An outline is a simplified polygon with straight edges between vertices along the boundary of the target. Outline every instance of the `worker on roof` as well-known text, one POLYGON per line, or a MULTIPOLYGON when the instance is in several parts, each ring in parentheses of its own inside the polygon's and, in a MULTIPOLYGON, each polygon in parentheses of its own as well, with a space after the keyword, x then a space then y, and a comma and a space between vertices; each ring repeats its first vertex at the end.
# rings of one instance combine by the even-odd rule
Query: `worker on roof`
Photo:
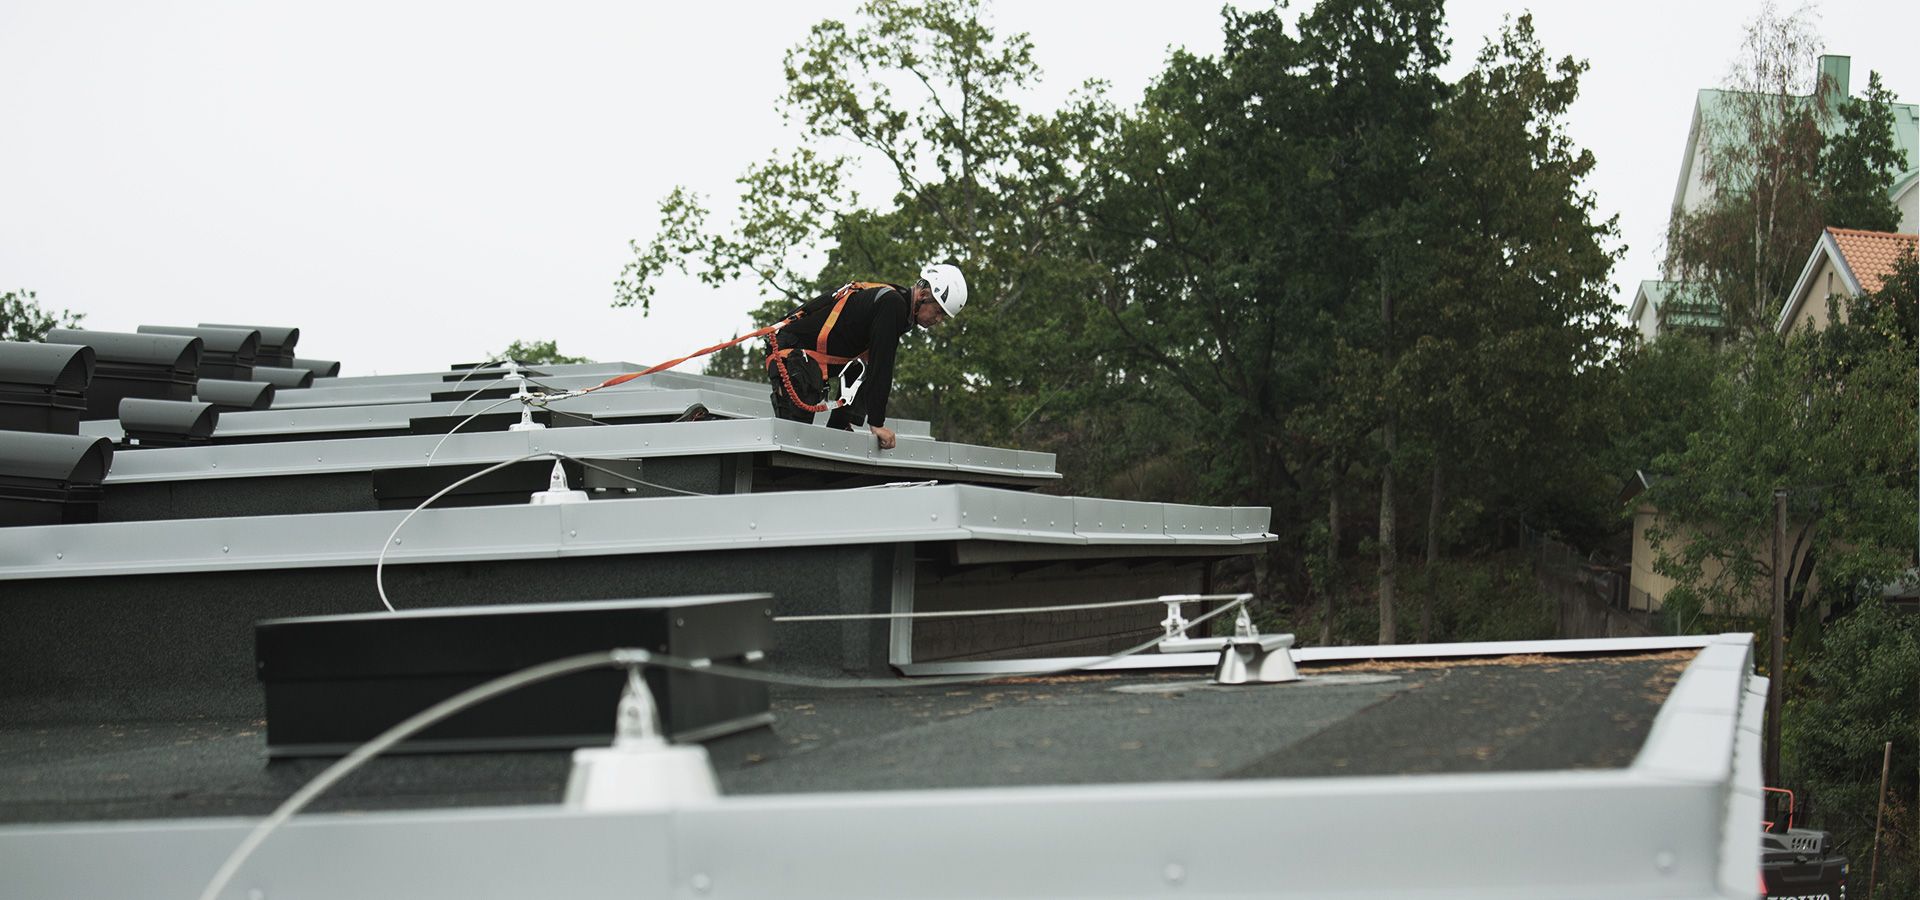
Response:
POLYGON ((889 283, 852 283, 810 301, 793 314, 793 321, 775 335, 775 345, 767 360, 775 414, 782 419, 812 423, 815 413, 832 407, 827 426, 849 430, 862 423, 869 427, 883 450, 895 448, 896 432, 885 426, 899 340, 913 327, 932 328, 960 311, 969 296, 961 270, 950 264, 926 265, 912 289, 889 283), (834 404, 827 403, 827 381, 837 376, 843 381, 842 399, 834 404))

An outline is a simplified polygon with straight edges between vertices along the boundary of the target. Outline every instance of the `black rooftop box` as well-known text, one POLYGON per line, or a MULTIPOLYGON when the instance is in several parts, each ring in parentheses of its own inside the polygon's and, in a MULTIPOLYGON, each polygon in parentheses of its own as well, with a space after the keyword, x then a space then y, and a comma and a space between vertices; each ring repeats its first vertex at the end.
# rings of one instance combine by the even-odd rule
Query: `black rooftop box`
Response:
MULTIPOLYGON (((267 620, 256 624, 256 669, 265 691, 269 755, 342 755, 417 712, 466 689, 527 667, 583 653, 630 647, 733 666, 755 666, 770 641, 772 598, 765 593, 670 598, 443 608, 267 620)), ((610 667, 561 677, 495 698, 442 721, 399 746, 402 751, 424 752, 570 748, 610 743, 625 672, 610 667)), ((649 666, 645 673, 667 735, 680 740, 700 740, 770 722, 767 688, 761 683, 649 666)))
POLYGON ((294 365, 294 351, 300 336, 298 327, 262 326, 220 323, 200 323, 201 327, 246 330, 255 331, 260 335, 256 358, 256 365, 267 366, 290 367, 294 365))
POLYGON ((0 429, 70 435, 77 434, 80 417, 86 406, 86 395, 96 364, 94 351, 86 346, 0 341, 0 429))
POLYGON ((141 447, 175 447, 208 443, 217 424, 218 411, 211 403, 201 402, 149 400, 137 398, 128 398, 122 401, 118 417, 129 444, 141 447))
POLYGON ((117 416, 121 400, 130 397, 164 400, 188 400, 193 396, 195 381, 199 378, 204 343, 197 337, 161 334, 138 334, 66 329, 54 329, 48 332, 47 343, 89 346, 97 357, 93 378, 86 394, 85 419, 110 419, 117 416))
POLYGON ((195 400, 210 404, 219 412, 248 411, 263 410, 271 407, 276 391, 275 385, 262 381, 235 381, 220 379, 201 379, 196 387, 195 400))
POLYGON ((330 378, 339 376, 340 365, 338 361, 299 358, 295 358, 290 365, 294 368, 303 368, 312 372, 316 378, 330 378))
POLYGON ((149 325, 140 325, 136 330, 143 334, 167 334, 199 337, 204 343, 204 354, 200 368, 200 376, 233 380, 252 380, 252 369, 256 365, 260 343, 260 332, 254 329, 149 325))
POLYGON ((311 388, 315 373, 305 368, 262 365, 255 365, 252 380, 271 384, 278 389, 304 389, 311 388))
POLYGON ((111 465, 112 445, 108 438, 0 431, 0 525, 43 525, 96 522, 102 482, 111 465))

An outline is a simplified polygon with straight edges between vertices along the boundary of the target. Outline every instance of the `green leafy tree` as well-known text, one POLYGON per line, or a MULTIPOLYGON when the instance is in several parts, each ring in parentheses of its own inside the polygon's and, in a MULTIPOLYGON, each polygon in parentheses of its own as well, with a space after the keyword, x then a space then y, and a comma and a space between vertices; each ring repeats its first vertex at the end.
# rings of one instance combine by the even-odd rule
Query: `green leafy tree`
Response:
POLYGON ((1916 380, 1912 325, 1905 322, 1917 289, 1911 254, 1880 290, 1851 302, 1845 319, 1822 332, 1799 332, 1786 339, 1764 337, 1742 349, 1725 352, 1709 396, 1710 418, 1681 451, 1665 454, 1655 464, 1664 477, 1646 495, 1664 522, 1648 532, 1656 544, 1656 570, 1680 582, 1668 598, 1682 627, 1691 612, 1713 611, 1757 620, 1766 613, 1773 570, 1770 551, 1776 488, 1789 491, 1787 626, 1791 634, 1820 600, 1844 605, 1861 584, 1887 583, 1910 562, 1914 547, 1915 426, 1913 396, 1916 380), (1815 571, 1823 597, 1813 593, 1815 571))
POLYGON ((1895 144, 1892 106, 1896 98, 1882 83, 1878 72, 1871 72, 1864 97, 1840 101, 1838 109, 1843 127, 1827 141, 1820 158, 1820 177, 1825 198, 1828 225, 1887 232, 1898 229, 1899 213, 1890 192, 1893 181, 1901 172, 1907 162, 1895 144))
POLYGON ((1789 700, 1783 720, 1783 768, 1787 782, 1811 802, 1811 826, 1830 831, 1852 863, 1853 882, 1858 885, 1872 853, 1884 745, 1894 745, 1888 785, 1889 814, 1882 823, 1888 830, 1882 839, 1876 896, 1912 897, 1920 893, 1920 843, 1916 843, 1914 800, 1917 793, 1915 739, 1920 720, 1920 617, 1899 612, 1875 596, 1825 632, 1818 650, 1799 673, 1802 688, 1789 700))
POLYGON ((648 305, 657 278, 671 267, 716 285, 745 280, 756 284, 767 301, 754 318, 771 323, 799 303, 848 280, 911 280, 926 262, 952 261, 963 267, 972 298, 964 314, 934 333, 911 336, 896 370, 895 392, 901 412, 929 417, 961 438, 996 441, 1033 422, 1064 391, 1087 391, 1098 381, 1095 357, 1065 350, 1086 309, 1077 299, 1093 267, 1080 250, 1080 208, 1089 196, 1088 160, 1115 117, 1096 83, 1087 85, 1061 110, 1048 114, 1028 112, 1014 100, 1040 77, 1027 36, 995 34, 975 0, 873 1, 861 6, 857 24, 822 21, 786 57, 787 89, 778 106, 799 131, 799 145, 747 170, 733 224, 712 229, 703 200, 680 188, 661 203, 661 226, 650 241, 634 243, 635 254, 617 285, 616 305, 648 305), (848 190, 842 174, 864 165, 877 166, 889 176, 895 192, 877 204, 848 190), (815 269, 811 251, 825 250, 825 264, 815 269))
MULTIPOLYGON (((1592 448, 1604 443, 1604 406, 1570 397, 1603 397, 1610 388, 1614 351, 1628 336, 1615 320, 1608 276, 1618 255, 1615 221, 1598 219, 1594 197, 1584 186, 1595 159, 1567 136, 1566 119, 1586 65, 1569 58, 1551 60, 1533 30, 1531 16, 1520 16, 1487 41, 1472 70, 1454 86, 1435 123, 1428 162, 1420 169, 1421 200, 1410 210, 1409 225, 1419 237, 1409 258, 1419 276, 1394 324, 1405 340, 1387 381, 1399 394, 1410 458, 1425 462, 1427 567, 1435 565, 1446 541, 1476 517, 1543 520, 1561 507, 1578 504, 1603 474, 1592 448)), ((1421 632, 1430 633, 1431 590, 1422 593, 1421 632)))
POLYGON ((1271 504, 1286 547, 1303 546, 1306 510, 1319 506, 1314 487, 1336 455, 1379 465, 1382 448, 1364 443, 1380 419, 1380 359, 1384 338, 1382 290, 1400 291, 1408 275, 1395 258, 1407 240, 1402 216, 1442 87, 1433 70, 1444 60, 1439 3, 1374 4, 1328 1, 1299 19, 1295 38, 1278 10, 1226 11, 1223 53, 1210 59, 1178 51, 1107 153, 1101 202, 1093 212, 1096 324, 1128 372, 1144 372, 1179 399, 1163 408, 1211 446, 1203 462, 1209 496, 1271 504))
POLYGON ((29 290, 0 292, 0 340, 27 342, 42 341, 51 328, 76 328, 85 315, 65 310, 55 311, 43 308, 36 300, 36 292, 29 290))
POLYGON ((1711 388, 1723 362, 1717 347, 1702 335, 1680 332, 1661 337, 1657 342, 1628 344, 1618 359, 1619 376, 1614 390, 1602 397, 1607 403, 1609 440, 1601 444, 1601 469, 1623 479, 1637 470, 1652 470, 1663 455, 1685 451, 1689 436, 1704 430, 1713 419, 1711 388))
POLYGON ((527 364, 546 364, 553 365, 591 363, 593 360, 583 357, 570 356, 559 353, 556 340, 536 341, 528 341, 516 340, 505 349, 489 356, 494 359, 510 359, 527 364))

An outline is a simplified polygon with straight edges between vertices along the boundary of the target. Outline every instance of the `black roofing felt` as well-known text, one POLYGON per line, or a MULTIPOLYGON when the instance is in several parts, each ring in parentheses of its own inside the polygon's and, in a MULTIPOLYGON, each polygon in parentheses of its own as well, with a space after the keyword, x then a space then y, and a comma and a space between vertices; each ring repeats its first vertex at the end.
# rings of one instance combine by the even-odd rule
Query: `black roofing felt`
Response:
MULTIPOLYGON (((1464 664, 1374 665, 1304 669, 1307 681, 1281 686, 1214 687, 1199 673, 1071 676, 969 686, 847 691, 774 689, 776 724, 707 744, 724 793, 743 794, 1450 772, 1458 773, 1625 766, 1637 752, 1688 653, 1579 659, 1516 658, 1464 664)), ((0 728, 0 822, 16 823, 264 813, 319 771, 325 760, 265 761, 262 724, 256 719, 229 718, 193 721, 87 722, 0 728)), ((377 760, 313 807, 332 810, 555 803, 560 800, 571 762, 564 751, 399 757, 377 760)))

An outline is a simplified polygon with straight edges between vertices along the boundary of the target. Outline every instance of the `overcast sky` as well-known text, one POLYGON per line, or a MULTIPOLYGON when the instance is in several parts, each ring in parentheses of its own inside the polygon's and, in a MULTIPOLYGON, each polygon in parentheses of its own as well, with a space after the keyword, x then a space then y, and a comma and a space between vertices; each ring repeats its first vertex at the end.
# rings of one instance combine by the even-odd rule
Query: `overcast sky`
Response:
MULTIPOLYGON (((774 111, 784 53, 820 18, 851 18, 855 2, 657 4, 634 2, 92 2, 88 0, 0 0, 0 290, 36 289, 43 304, 87 313, 87 328, 130 331, 137 325, 237 321, 301 327, 300 355, 343 360, 343 375, 417 371, 480 358, 516 339, 557 339, 564 353, 648 363, 730 336, 760 300, 749 285, 712 289, 681 279, 663 285, 651 316, 608 306, 631 239, 650 235, 658 198, 681 183, 729 207, 741 168, 795 142, 774 111)), ((1721 84, 1757 2, 1538 3, 1536 27, 1549 52, 1591 62, 1571 130, 1599 159, 1591 184, 1605 214, 1619 213, 1628 254, 1614 277, 1623 307, 1637 281, 1653 275, 1696 89, 1721 84)), ((1048 108, 1087 77, 1111 81, 1114 99, 1130 106, 1176 45, 1211 54, 1220 47, 1218 3, 1045 1, 991 6, 997 29, 1030 32, 1047 81, 1033 101, 1048 108)), ((1875 68, 1905 102, 1920 97, 1920 3, 1830 1, 1816 8, 1828 52, 1852 56, 1856 91, 1875 68)), ((1518 2, 1449 3, 1455 75, 1518 2)))

